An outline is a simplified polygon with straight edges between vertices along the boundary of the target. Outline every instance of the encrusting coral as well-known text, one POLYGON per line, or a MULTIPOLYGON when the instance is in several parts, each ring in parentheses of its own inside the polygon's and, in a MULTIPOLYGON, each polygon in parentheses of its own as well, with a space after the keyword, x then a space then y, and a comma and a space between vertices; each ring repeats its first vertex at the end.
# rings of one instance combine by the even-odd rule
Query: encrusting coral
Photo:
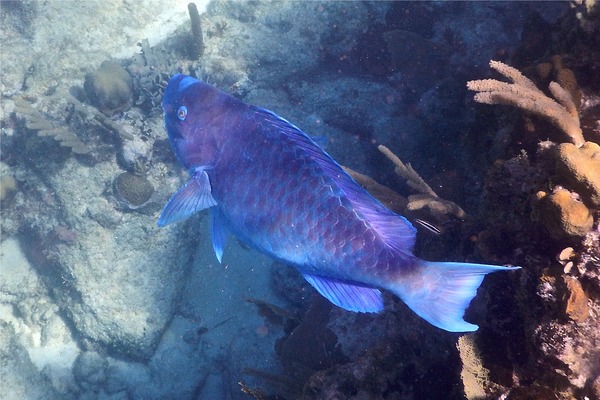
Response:
POLYGON ((562 276, 567 287, 565 313, 570 319, 579 323, 584 322, 589 316, 588 297, 583 289, 579 280, 569 276, 562 276))
POLYGON ((556 162, 557 172, 568 181, 582 196, 582 200, 590 205, 594 207, 600 207, 600 146, 592 142, 587 142, 579 148, 569 143, 559 144, 558 149, 556 162))
POLYGON ((489 66, 513 82, 511 83, 504 82, 493 79, 474 80, 467 82, 467 89, 478 92, 474 98, 478 103, 512 105, 546 118, 567 135, 572 143, 578 147, 582 146, 585 142, 580 125, 578 110, 570 93, 558 83, 553 81, 549 85, 549 90, 554 99, 550 98, 543 92, 529 79, 516 69, 501 62, 491 60, 489 66))
POLYGON ((584 236, 588 232, 593 228, 593 217, 591 212, 579 199, 577 195, 561 187, 557 186, 550 195, 542 190, 536 194, 534 205, 537 217, 549 232, 551 236, 558 240, 584 236))

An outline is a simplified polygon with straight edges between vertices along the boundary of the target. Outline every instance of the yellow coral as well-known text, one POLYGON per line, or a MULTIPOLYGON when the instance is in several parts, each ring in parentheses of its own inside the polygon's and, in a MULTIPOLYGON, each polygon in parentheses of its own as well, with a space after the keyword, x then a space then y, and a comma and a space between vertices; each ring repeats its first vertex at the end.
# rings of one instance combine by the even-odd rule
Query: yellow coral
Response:
POLYGON ((580 323, 584 322, 589 316, 588 296, 587 296, 582 287, 580 282, 576 278, 565 276, 564 279, 567 289, 566 300, 566 306, 565 311, 568 317, 574 321, 580 323))
POLYGON ((582 196, 584 201, 594 207, 600 207, 600 146, 592 142, 585 142, 581 148, 578 148, 572 144, 565 143, 558 146, 557 167, 559 174, 569 181, 577 191, 582 196))
POLYGON ((457 347, 462 363, 461 379, 463 383, 465 395, 467 399, 481 399, 488 398, 485 389, 490 385, 489 371, 484 367, 478 350, 475 343, 472 335, 464 335, 458 338, 457 347))
POLYGON ((576 195, 563 188, 558 187, 551 194, 541 191, 536 194, 535 204, 536 212, 540 221, 555 239, 567 239, 571 237, 578 237, 583 236, 591 230, 593 226, 593 216, 589 209, 578 199, 576 195))

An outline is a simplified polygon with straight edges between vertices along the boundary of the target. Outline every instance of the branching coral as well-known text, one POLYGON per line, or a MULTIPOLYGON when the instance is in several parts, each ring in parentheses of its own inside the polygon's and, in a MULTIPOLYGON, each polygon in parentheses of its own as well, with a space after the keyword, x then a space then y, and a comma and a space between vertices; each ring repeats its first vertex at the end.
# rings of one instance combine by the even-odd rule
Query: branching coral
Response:
POLYGON ((75 97, 68 92, 63 90, 57 91, 57 95, 61 96, 71 103, 75 110, 85 117, 89 122, 99 122, 102 126, 111 130, 119 134, 121 138, 128 140, 133 140, 133 136, 120 127, 120 125, 113 121, 97 109, 81 102, 75 97))
POLYGON ((132 62, 127 68, 133 77, 133 85, 136 98, 135 103, 138 106, 146 103, 153 108, 159 108, 162 97, 162 93, 168 82, 170 76, 183 70, 174 56, 163 47, 157 46, 151 47, 147 38, 138 43, 142 51, 133 57, 132 62))
POLYGON ((549 90, 554 99, 547 96, 529 79, 516 69, 501 62, 491 60, 490 67, 509 79, 512 83, 504 82, 492 79, 476 80, 467 82, 467 89, 478 92, 474 98, 476 102, 487 104, 501 104, 514 106, 546 118, 567 135, 572 143, 580 148, 585 142, 580 125, 578 111, 571 94, 556 82, 550 82, 549 90))
POLYGON ((360 185, 389 209, 397 213, 403 213, 407 205, 407 199, 386 186, 380 184, 368 176, 355 171, 347 167, 343 167, 346 172, 360 185))
POLYGON ((417 211, 424 208, 429 209, 432 215, 438 218, 442 218, 448 215, 452 215, 458 218, 462 219, 466 218, 466 214, 463 209, 453 202, 440 198, 435 192, 418 174, 409 164, 405 164, 385 146, 379 144, 378 149, 395 164, 395 173, 404 178, 409 186, 419 193, 419 194, 409 196, 408 200, 408 204, 406 208, 409 211, 417 211))

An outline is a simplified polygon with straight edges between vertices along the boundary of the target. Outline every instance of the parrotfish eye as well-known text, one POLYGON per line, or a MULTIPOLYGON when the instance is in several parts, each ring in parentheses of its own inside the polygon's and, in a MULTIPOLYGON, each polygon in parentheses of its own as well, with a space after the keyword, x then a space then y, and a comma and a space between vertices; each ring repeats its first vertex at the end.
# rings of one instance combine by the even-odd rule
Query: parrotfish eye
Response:
POLYGON ((180 106, 177 112, 177 115, 180 121, 184 121, 187 115, 187 107, 183 106, 180 106))

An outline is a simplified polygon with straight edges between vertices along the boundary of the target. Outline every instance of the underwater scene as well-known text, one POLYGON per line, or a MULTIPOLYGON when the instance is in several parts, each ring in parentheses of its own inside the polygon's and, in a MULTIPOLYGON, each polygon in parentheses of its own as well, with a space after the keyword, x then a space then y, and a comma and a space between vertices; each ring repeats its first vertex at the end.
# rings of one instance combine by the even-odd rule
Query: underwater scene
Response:
POLYGON ((594 0, 538 2, 233 1, 27 0, 0 2, 1 107, 0 114, 0 400, 241 399, 408 399, 600 400, 600 5, 594 0))

